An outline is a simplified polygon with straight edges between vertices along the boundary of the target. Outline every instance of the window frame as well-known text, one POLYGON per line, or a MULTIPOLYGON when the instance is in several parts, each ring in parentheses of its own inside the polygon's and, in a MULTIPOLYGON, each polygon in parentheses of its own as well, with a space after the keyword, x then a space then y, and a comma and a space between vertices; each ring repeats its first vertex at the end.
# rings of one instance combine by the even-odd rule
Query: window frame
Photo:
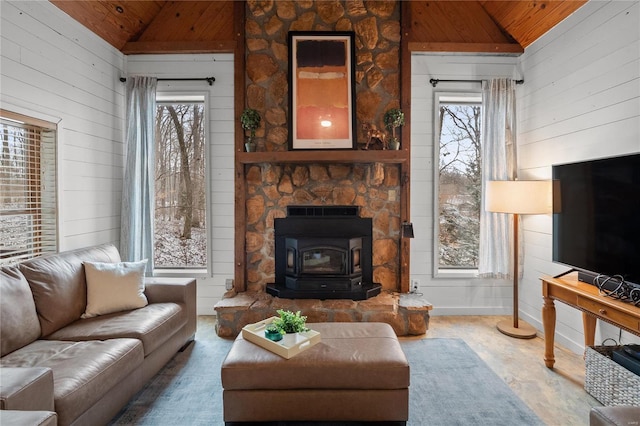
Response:
MULTIPOLYGON (((439 196, 440 190, 439 164, 440 156, 440 139, 441 137, 439 125, 440 119, 440 104, 445 103, 440 100, 445 97, 460 98, 470 98, 479 99, 479 102, 473 101, 467 102, 475 104, 479 103, 484 109, 484 100, 482 90, 461 90, 459 91, 447 89, 449 90, 434 90, 433 95, 433 153, 434 157, 433 166, 433 198, 432 202, 433 208, 433 236, 432 247, 433 257, 432 261, 433 269, 433 278, 440 279, 454 279, 477 278, 479 274, 477 268, 441 268, 439 252, 440 246, 439 242, 440 228, 439 196)), ((460 105, 466 102, 459 102, 460 105)))
MULTIPOLYGON (((61 180, 59 166, 59 145, 60 123, 46 120, 0 108, 0 117, 9 123, 15 122, 14 126, 27 129, 31 127, 39 131, 50 131, 52 135, 39 135, 38 140, 39 146, 37 151, 36 166, 29 164, 29 175, 28 181, 24 188, 36 188, 26 190, 30 198, 38 197, 37 208, 29 207, 7 210, 15 215, 39 216, 40 225, 31 225, 36 232, 29 238, 28 249, 21 255, 10 256, 5 259, 0 260, 0 265, 11 265, 59 251, 60 243, 60 207, 59 184, 61 180), (44 234, 54 235, 49 238, 41 238, 44 234), (50 156, 50 160, 43 159, 42 154, 50 156), (41 241, 37 244, 33 241, 41 241)), ((29 152, 36 152, 30 147, 29 152)))
MULTIPOLYGON (((211 165, 213 164, 211 156, 212 152, 211 147, 213 143, 210 130, 211 111, 210 110, 211 106, 208 91, 171 89, 158 89, 156 92, 156 103, 204 102, 204 118, 203 122, 204 132, 205 186, 205 219, 207 224, 206 235, 206 239, 207 263, 205 268, 193 267, 175 267, 159 268, 154 264, 153 276, 160 277, 188 277, 203 278, 212 277, 214 273, 213 268, 213 231, 212 226, 211 181, 212 176, 211 165)), ((154 207, 155 205, 155 190, 154 192, 154 207)), ((154 231, 154 241, 155 239, 155 229, 154 231)))

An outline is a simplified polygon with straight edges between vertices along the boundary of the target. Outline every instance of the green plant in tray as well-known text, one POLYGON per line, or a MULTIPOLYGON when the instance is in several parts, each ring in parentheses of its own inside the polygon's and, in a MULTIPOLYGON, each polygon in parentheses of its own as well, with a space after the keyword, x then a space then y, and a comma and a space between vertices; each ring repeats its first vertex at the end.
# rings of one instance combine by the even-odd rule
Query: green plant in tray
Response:
POLYGON ((300 311, 295 312, 280 309, 276 312, 281 316, 275 319, 271 324, 274 325, 279 329, 282 334, 291 333, 304 332, 309 330, 306 326, 306 321, 307 317, 302 315, 300 311))

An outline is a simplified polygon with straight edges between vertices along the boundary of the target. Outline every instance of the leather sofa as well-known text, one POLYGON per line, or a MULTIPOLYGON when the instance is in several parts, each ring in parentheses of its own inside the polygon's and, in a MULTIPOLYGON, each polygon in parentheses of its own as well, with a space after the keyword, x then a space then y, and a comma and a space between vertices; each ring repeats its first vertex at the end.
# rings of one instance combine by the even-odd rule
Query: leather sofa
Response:
POLYGON ((147 306, 86 318, 87 300, 87 285, 84 262, 120 263, 121 259, 115 246, 107 244, 32 259, 15 266, 1 268, 0 282, 0 409, 10 411, 3 418, 14 418, 23 412, 25 425, 34 412, 55 412, 59 425, 104 425, 127 404, 130 398, 182 348, 194 339, 196 328, 196 284, 194 279, 142 278, 147 306))

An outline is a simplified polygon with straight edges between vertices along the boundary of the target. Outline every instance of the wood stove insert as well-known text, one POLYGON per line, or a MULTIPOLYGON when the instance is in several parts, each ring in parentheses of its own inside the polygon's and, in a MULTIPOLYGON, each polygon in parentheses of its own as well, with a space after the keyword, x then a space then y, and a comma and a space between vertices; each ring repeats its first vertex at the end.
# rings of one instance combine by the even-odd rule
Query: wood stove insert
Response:
POLYGON ((359 208, 355 206, 288 206, 287 217, 275 219, 275 283, 267 285, 266 291, 270 294, 283 298, 343 299, 364 300, 380 293, 381 285, 372 282, 372 219, 359 217, 359 208))

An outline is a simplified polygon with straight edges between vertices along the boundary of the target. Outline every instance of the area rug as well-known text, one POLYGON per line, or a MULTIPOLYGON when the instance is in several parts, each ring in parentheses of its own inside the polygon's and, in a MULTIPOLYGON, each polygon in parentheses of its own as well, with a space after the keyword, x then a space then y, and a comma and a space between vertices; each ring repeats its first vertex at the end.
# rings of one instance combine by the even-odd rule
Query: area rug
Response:
POLYGON ((500 377, 492 371, 472 349, 461 339, 428 338, 419 340, 403 341, 402 347, 410 363, 410 394, 409 425, 488 425, 545 425, 531 409, 526 406, 500 377))
MULTIPOLYGON (((410 364, 410 415, 408 426, 436 425, 461 425, 540 425, 544 424, 479 357, 465 342, 459 339, 428 338, 419 340, 405 340, 401 343, 410 364)), ((222 406, 222 390, 220 382, 220 366, 233 341, 217 337, 209 324, 200 324, 195 343, 174 357, 130 402, 112 421, 110 425, 223 425, 222 406)))

